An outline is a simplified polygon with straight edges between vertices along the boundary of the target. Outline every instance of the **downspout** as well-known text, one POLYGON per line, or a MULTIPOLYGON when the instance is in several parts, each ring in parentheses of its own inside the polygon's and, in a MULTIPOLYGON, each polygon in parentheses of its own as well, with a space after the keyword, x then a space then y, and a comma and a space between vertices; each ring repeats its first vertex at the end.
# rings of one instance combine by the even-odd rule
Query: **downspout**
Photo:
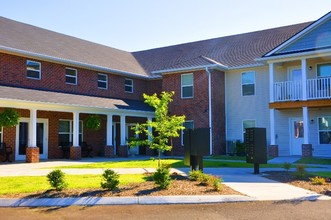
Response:
POLYGON ((208 68, 207 66, 205 69, 208 75, 208 101, 209 117, 210 138, 210 147, 209 145, 210 149, 210 155, 212 155, 212 149, 213 143, 212 139, 213 135, 212 136, 213 131, 212 126, 212 101, 211 84, 211 73, 208 68))

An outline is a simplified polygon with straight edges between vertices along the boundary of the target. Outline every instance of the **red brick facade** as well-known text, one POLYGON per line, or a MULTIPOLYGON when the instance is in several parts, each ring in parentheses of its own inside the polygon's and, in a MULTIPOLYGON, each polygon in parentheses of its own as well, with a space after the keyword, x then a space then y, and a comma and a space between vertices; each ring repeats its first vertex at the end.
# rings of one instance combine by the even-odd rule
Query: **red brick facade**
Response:
MULTIPOLYGON (((134 86, 134 93, 126 93, 124 90, 124 82, 127 77, 113 74, 103 73, 108 75, 108 89, 98 89, 97 78, 97 71, 87 69, 77 68, 70 66, 33 59, 28 59, 41 63, 41 79, 39 80, 26 78, 26 61, 28 58, 12 55, 0 53, 0 85, 37 89, 103 97, 108 97, 126 99, 143 100, 143 93, 151 94, 163 91, 175 91, 174 100, 169 107, 170 114, 182 115, 186 115, 186 120, 193 120, 195 128, 209 127, 208 84, 208 74, 203 70, 194 72, 194 98, 181 99, 181 73, 169 74, 165 74, 162 78, 154 79, 141 79, 133 78, 134 86), (65 71, 66 67, 77 69, 77 85, 70 85, 65 83, 65 71)), ((225 153, 225 136, 224 85, 224 72, 214 71, 211 76, 212 78, 212 98, 213 154, 225 153)), ((116 155, 128 156, 127 146, 120 146, 120 118, 117 114, 113 116, 114 130, 114 147, 107 146, 106 135, 107 118, 106 115, 100 115, 101 119, 101 129, 97 131, 93 131, 83 128, 83 140, 93 147, 92 156, 104 156, 113 157, 116 150, 116 155)), ((48 158, 61 158, 66 155, 59 146, 59 122, 61 119, 68 120, 73 120, 73 114, 64 112, 55 111, 45 111, 37 110, 37 119, 47 119, 48 133, 47 141, 48 149, 48 158)), ((12 160, 15 160, 16 148, 16 127, 3 129, 3 141, 13 149, 12 160)), ((170 155, 183 155, 184 150, 181 142, 181 138, 176 138, 173 143, 174 147, 170 155)), ((71 149, 70 157, 73 159, 78 159, 85 154, 80 148, 71 149)), ((126 117, 126 123, 142 123, 146 121, 147 117, 126 117)), ((140 147, 139 154, 155 155, 155 151, 151 150, 146 147, 140 147)), ((21 118, 30 118, 30 111, 23 108, 18 110, 21 118)), ((90 114, 80 113, 79 118, 83 122, 90 114)), ((29 156, 29 160, 36 161, 29 156)))

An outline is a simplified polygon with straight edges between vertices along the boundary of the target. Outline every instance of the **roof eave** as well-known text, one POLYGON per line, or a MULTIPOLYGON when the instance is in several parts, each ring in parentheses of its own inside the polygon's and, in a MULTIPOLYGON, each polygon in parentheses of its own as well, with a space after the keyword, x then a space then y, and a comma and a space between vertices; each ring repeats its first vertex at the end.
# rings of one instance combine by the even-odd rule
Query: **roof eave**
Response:
POLYGON ((207 68, 218 69, 223 71, 228 70, 228 67, 218 64, 212 64, 208 65, 204 65, 192 67, 178 68, 169 69, 154 71, 152 71, 152 74, 160 75, 176 73, 181 72, 194 71, 201 70, 205 70, 207 68))
POLYGON ((157 78, 156 76, 152 76, 146 75, 146 76, 131 72, 124 71, 116 69, 109 68, 90 64, 76 61, 66 59, 37 53, 27 51, 13 48, 0 45, 0 52, 5 52, 17 55, 21 55, 31 57, 37 59, 46 60, 61 63, 68 64, 68 65, 81 67, 91 69, 98 71, 113 73, 130 77, 144 79, 157 78))

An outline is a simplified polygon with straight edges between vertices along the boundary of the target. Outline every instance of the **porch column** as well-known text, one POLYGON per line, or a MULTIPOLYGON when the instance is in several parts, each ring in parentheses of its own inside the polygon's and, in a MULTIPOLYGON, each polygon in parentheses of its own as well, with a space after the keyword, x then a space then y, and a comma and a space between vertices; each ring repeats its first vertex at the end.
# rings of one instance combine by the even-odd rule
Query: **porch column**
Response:
POLYGON ((34 163, 39 162, 39 149, 37 146, 37 110, 35 109, 30 109, 30 114, 29 129, 29 133, 28 146, 26 149, 26 162, 30 163, 34 163))
POLYGON ((105 157, 114 157, 116 154, 116 146, 113 146, 113 115, 111 114, 107 114, 107 123, 106 134, 107 132, 106 141, 106 145, 104 149, 105 157))
POLYGON ((307 100, 307 68, 306 59, 302 59, 301 62, 302 79, 302 100, 305 101, 307 100))
POLYGON ((274 102, 274 63, 269 63, 269 93, 270 103, 274 102))
POLYGON ((79 112, 73 112, 73 146, 70 147, 70 159, 75 160, 80 160, 81 158, 81 148, 79 145, 79 112))
POLYGON ((122 157, 128 157, 128 147, 126 141, 126 116, 124 115, 120 115, 120 146, 119 150, 118 155, 122 157))
POLYGON ((308 107, 304 106, 306 107, 303 107, 303 116, 304 140, 302 146, 302 157, 312 157, 312 146, 309 142, 309 116, 308 107))

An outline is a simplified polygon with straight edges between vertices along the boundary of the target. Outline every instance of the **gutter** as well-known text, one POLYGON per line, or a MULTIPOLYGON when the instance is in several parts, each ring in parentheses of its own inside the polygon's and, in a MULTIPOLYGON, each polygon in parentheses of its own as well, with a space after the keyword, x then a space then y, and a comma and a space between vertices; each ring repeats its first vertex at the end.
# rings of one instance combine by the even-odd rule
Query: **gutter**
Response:
POLYGON ((221 67, 217 64, 212 64, 208 65, 205 65, 193 67, 178 68, 170 69, 161 70, 153 71, 150 73, 160 75, 164 74, 180 72, 199 70, 204 70, 206 68, 217 68, 221 67))
POLYGON ((211 84, 211 73, 208 68, 207 66, 205 69, 208 75, 208 101, 209 117, 210 138, 210 155, 212 155, 213 138, 212 120, 212 101, 211 84))
POLYGON ((60 63, 64 63, 69 65, 72 66, 76 66, 84 68, 98 70, 96 71, 108 72, 122 75, 135 78, 148 79, 150 79, 161 78, 157 76, 149 76, 139 75, 135 73, 108 68, 100 66, 93 65, 86 63, 70 60, 65 59, 46 55, 17 49, 0 45, 0 51, 9 52, 15 54, 31 57, 38 59, 44 60, 53 61, 60 63))

